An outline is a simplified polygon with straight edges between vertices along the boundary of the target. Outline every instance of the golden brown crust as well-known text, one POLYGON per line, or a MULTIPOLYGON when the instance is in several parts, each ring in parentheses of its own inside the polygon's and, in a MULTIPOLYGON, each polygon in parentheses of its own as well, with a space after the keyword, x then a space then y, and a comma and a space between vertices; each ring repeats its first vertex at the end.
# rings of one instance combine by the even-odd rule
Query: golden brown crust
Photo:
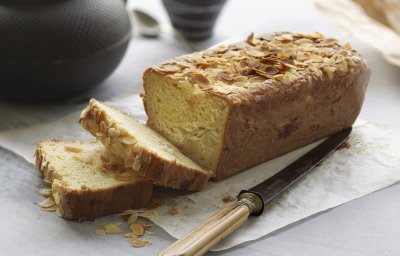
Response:
POLYGON ((215 179, 219 180, 256 165, 328 136, 352 125, 356 119, 361 109, 371 70, 362 66, 360 72, 352 77, 347 77, 336 79, 330 82, 316 81, 312 85, 305 83, 290 94, 286 94, 272 98, 265 98, 259 102, 250 102, 246 104, 234 105, 231 113, 226 132, 224 147, 217 170, 215 179))
MULTIPOLYGON (((46 159, 46 155, 42 150, 42 143, 46 143, 45 141, 38 143, 35 153, 36 171, 43 176, 44 180, 52 185, 52 194, 57 206, 56 214, 64 219, 79 220, 93 219, 99 217, 111 214, 122 212, 128 209, 133 209, 147 206, 150 202, 152 195, 152 183, 147 180, 139 178, 132 181, 128 181, 124 182, 119 185, 102 189, 89 189, 83 186, 81 189, 71 189, 68 184, 52 165, 50 161, 46 159)), ((52 139, 56 142, 61 140, 52 139)))
MULTIPOLYGON (((154 152, 142 145, 135 143, 124 144, 123 137, 135 140, 123 127, 119 127, 113 118, 107 113, 102 104, 92 98, 89 105, 82 113, 79 121, 84 128, 99 139, 108 149, 123 160, 127 166, 131 167, 144 177, 151 179, 157 185, 178 189, 183 189, 193 191, 199 191, 203 189, 207 183, 210 177, 210 173, 202 169, 195 169, 181 164, 175 161, 166 160, 156 152, 154 152), (110 128, 118 131, 118 137, 109 133, 110 128), (112 144, 121 144, 121 150, 116 151, 112 144), (93 123, 97 124, 97 127, 93 129, 93 123)), ((132 136, 141 136, 139 134, 132 136)))
POLYGON ((144 149, 142 152, 140 159, 140 168, 137 172, 145 177, 152 180, 155 185, 156 185, 178 189, 182 189, 192 191, 201 191, 205 187, 208 182, 210 175, 206 173, 201 172, 201 173, 197 170, 186 167, 179 164, 175 162, 171 162, 159 157, 157 154, 148 151, 144 149))
POLYGON ((56 190, 59 195, 60 199, 57 212, 62 218, 76 220, 93 219, 99 217, 122 212, 129 209, 135 209, 144 207, 148 205, 151 199, 152 193, 152 187, 150 182, 141 181, 137 183, 117 186, 112 188, 97 190, 72 190, 67 187, 59 186, 53 187, 53 196, 56 190))

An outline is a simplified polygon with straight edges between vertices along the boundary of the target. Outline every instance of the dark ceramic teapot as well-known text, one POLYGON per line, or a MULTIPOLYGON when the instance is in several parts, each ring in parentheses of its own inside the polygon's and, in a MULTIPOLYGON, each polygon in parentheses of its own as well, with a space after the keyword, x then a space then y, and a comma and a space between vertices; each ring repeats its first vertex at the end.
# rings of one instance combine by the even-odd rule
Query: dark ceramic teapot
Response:
POLYGON ((124 1, 120 0, 0 0, 0 99, 8 101, 23 101, 28 102, 53 101, 67 98, 76 95, 97 85, 110 75, 119 64, 125 52, 129 42, 131 33, 131 25, 129 16, 126 11, 124 1))

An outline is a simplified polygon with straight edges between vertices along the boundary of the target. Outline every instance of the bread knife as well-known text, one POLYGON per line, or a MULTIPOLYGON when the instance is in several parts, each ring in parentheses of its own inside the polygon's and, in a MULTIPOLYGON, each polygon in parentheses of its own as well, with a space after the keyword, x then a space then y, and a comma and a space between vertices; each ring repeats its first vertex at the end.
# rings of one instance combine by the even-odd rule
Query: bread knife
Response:
POLYGON ((237 229, 247 221, 249 215, 258 216, 262 214, 264 210, 264 205, 269 203, 303 176, 343 143, 345 142, 351 132, 352 128, 350 127, 332 135, 307 153, 265 181, 248 190, 242 190, 237 197, 237 201, 230 204, 220 210, 196 228, 164 250, 158 255, 163 256, 199 256, 204 254, 226 237, 237 229))

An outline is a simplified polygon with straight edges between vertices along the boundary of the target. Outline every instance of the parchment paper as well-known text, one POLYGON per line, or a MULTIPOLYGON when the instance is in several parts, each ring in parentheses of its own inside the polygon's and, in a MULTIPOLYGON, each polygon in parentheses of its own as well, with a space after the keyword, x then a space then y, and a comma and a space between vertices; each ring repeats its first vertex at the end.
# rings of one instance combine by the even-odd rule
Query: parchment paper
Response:
MULTIPOLYGON (((235 233, 218 245, 214 250, 221 250, 230 248, 241 243, 259 238, 273 231, 304 218, 360 197, 393 184, 400 180, 400 137, 389 128, 363 121, 359 121, 355 126, 349 140, 350 148, 345 148, 337 151, 289 190, 283 194, 267 207, 265 213, 259 217, 250 217, 249 222, 235 233)), ((181 194, 167 190, 161 197, 165 204, 152 211, 154 215, 150 219, 177 239, 199 224, 214 212, 226 205, 221 199, 228 195, 235 196, 240 190, 249 188, 271 176, 315 146, 320 142, 317 142, 260 165, 221 182, 210 182, 204 191, 193 194, 181 194), (178 210, 178 214, 172 216, 168 211, 175 206, 178 210)), ((35 144, 40 140, 48 138, 81 139, 93 139, 77 125, 78 112, 53 122, 4 132, 0 133, 0 145, 7 148, 23 157, 29 162, 33 163, 33 155, 35 144)), ((107 104, 129 113, 133 116, 142 121, 146 120, 141 100, 137 94, 107 104)))

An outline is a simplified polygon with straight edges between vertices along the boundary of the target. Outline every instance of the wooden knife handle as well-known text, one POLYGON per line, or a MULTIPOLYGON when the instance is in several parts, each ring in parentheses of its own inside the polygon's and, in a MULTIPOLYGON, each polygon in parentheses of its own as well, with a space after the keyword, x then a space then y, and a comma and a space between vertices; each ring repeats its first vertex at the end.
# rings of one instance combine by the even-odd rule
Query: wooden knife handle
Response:
POLYGON ((199 256, 204 254, 218 243, 224 238, 240 227, 244 223, 246 222, 251 212, 251 210, 249 206, 240 202, 235 202, 222 209, 208 219, 192 231, 161 252, 158 256, 199 256))

